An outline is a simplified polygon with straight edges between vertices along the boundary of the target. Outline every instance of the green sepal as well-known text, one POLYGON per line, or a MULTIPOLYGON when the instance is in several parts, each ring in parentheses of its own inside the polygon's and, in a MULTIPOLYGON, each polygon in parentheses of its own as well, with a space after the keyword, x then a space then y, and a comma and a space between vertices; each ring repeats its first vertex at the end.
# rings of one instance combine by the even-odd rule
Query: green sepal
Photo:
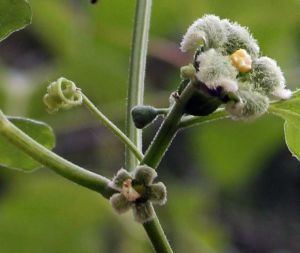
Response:
POLYGON ((190 99, 187 103, 185 107, 185 113, 196 116, 205 116, 210 114, 214 112, 223 102, 219 97, 210 95, 208 92, 201 90, 203 89, 198 89, 196 92, 190 99))

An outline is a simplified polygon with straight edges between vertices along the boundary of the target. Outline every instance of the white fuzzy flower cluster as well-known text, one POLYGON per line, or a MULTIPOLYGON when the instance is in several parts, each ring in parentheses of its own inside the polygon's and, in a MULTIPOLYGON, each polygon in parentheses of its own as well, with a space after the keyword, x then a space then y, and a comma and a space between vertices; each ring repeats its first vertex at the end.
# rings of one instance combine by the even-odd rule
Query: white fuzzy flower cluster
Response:
POLYGON ((219 17, 212 15, 205 15, 204 17, 195 21, 188 29, 181 43, 181 50, 184 52, 190 51, 197 52, 194 64, 196 67, 196 79, 207 87, 211 91, 210 94, 217 90, 222 90, 222 92, 215 92, 216 96, 223 96, 219 98, 226 104, 226 108, 233 118, 240 119, 245 119, 254 118, 261 115, 267 111, 270 99, 289 99, 292 94, 290 90, 286 88, 284 76, 280 68, 274 60, 264 56, 260 58, 260 50, 257 42, 246 27, 243 27, 226 19, 221 20, 219 17), (233 101, 224 96, 224 93, 232 93, 236 99, 233 101))

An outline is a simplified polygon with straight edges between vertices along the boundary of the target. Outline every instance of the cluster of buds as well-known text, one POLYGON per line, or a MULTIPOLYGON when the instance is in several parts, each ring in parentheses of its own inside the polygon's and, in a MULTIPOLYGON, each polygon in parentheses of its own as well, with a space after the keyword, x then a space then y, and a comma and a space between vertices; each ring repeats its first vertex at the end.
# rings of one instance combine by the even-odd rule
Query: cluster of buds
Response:
POLYGON ((76 106, 81 105, 83 100, 82 95, 80 91, 73 82, 65 78, 61 77, 56 81, 52 82, 47 88, 47 92, 43 98, 43 101, 46 106, 49 113, 53 113, 58 111, 60 109, 69 109, 76 106))
POLYGON ((130 209, 132 209, 135 220, 140 223, 144 223, 149 221, 154 218, 154 212, 152 204, 163 205, 167 202, 167 193, 165 185, 161 182, 153 183, 154 179, 158 176, 155 170, 147 166, 143 165, 144 166, 139 166, 131 173, 123 169, 119 170, 109 186, 113 188, 119 192, 115 194, 110 198, 110 202, 113 207, 117 213, 122 214, 126 212, 130 209))
MULTIPOLYGON (((186 113, 194 115, 205 115, 210 113, 216 109, 222 104, 226 104, 225 107, 230 114, 235 119, 246 119, 255 118, 263 114, 267 111, 270 99, 289 99, 292 94, 290 90, 286 88, 284 76, 280 68, 274 60, 268 57, 260 56, 260 50, 256 40, 252 36, 248 29, 226 19, 221 20, 219 17, 212 15, 207 15, 202 18, 195 21, 188 29, 181 43, 181 50, 185 52, 189 51, 196 52, 193 64, 194 70, 184 68, 184 72, 192 73, 195 72, 193 79, 184 77, 183 86, 190 80, 196 82, 199 88, 199 94, 195 94, 191 99, 187 106, 186 113)), ((180 86, 179 93, 182 88, 180 86)))

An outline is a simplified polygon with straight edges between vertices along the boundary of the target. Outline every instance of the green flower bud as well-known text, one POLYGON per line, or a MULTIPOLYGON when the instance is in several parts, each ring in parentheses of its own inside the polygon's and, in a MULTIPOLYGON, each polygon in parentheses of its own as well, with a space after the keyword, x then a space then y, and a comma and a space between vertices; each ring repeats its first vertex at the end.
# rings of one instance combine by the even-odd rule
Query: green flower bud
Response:
POLYGON ((153 106, 138 105, 133 108, 131 112, 133 121, 136 127, 140 129, 141 129, 147 126, 153 122, 160 113, 159 112, 156 108, 152 107, 153 106))
POLYGON ((181 67, 181 69, 180 70, 182 79, 190 79, 194 78, 195 74, 196 74, 196 70, 194 66, 192 65, 194 64, 189 64, 189 65, 181 67))
POLYGON ((82 104, 82 95, 80 91, 73 82, 62 77, 63 78, 60 78, 56 81, 51 83, 47 88, 47 93, 44 97, 43 100, 45 104, 47 107, 48 112, 51 113, 58 111, 60 109, 69 109, 71 108, 82 104))
POLYGON ((144 203, 136 203, 133 207, 133 214, 135 221, 139 222, 140 223, 145 223, 153 219, 154 217, 154 211, 153 207, 149 201, 148 201, 144 203))
POLYGON ((131 208, 132 204, 132 203, 128 201, 124 195, 120 193, 115 193, 110 199, 110 203, 114 209, 118 214, 122 214, 126 212, 131 208))

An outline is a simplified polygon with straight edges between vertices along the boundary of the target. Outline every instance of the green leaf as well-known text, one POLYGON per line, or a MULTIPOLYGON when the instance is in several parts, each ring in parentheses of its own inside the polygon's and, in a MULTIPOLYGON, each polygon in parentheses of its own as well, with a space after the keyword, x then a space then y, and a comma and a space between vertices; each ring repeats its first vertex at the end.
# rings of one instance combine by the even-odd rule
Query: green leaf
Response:
POLYGON ((24 28, 26 26, 31 23, 31 9, 27 0, 1 0, 0 3, 0 41, 4 39, 14 32, 24 28))
POLYGON ((285 140, 288 147, 291 153, 300 161, 300 92, 298 89, 293 95, 292 99, 277 102, 271 105, 269 111, 275 115, 285 119, 284 129, 285 133, 285 140))
MULTIPOLYGON (((21 170, 27 172, 29 172, 38 168, 43 167, 22 151, 17 148, 0 135, 0 167, 21 170)), ((51 128, 46 124, 41 122, 23 118, 15 117, 8 117, 9 120, 19 128, 35 140, 47 148, 52 149, 55 145, 55 137, 53 132, 51 128)))
POLYGON ((295 158, 296 157, 299 161, 300 159, 300 128, 295 125, 290 123, 287 120, 284 125, 285 138, 287 146, 289 150, 295 158))
POLYGON ((194 153, 194 157, 199 164, 198 167, 204 175, 213 180, 218 186, 227 191, 236 191, 236 189, 244 187, 252 180, 258 176, 266 160, 270 159, 277 151, 283 143, 282 123, 275 118, 268 115, 266 117, 262 117, 253 122, 243 122, 228 120, 224 120, 201 126, 201 131, 196 127, 190 131, 191 136, 191 140, 190 144, 194 153))

